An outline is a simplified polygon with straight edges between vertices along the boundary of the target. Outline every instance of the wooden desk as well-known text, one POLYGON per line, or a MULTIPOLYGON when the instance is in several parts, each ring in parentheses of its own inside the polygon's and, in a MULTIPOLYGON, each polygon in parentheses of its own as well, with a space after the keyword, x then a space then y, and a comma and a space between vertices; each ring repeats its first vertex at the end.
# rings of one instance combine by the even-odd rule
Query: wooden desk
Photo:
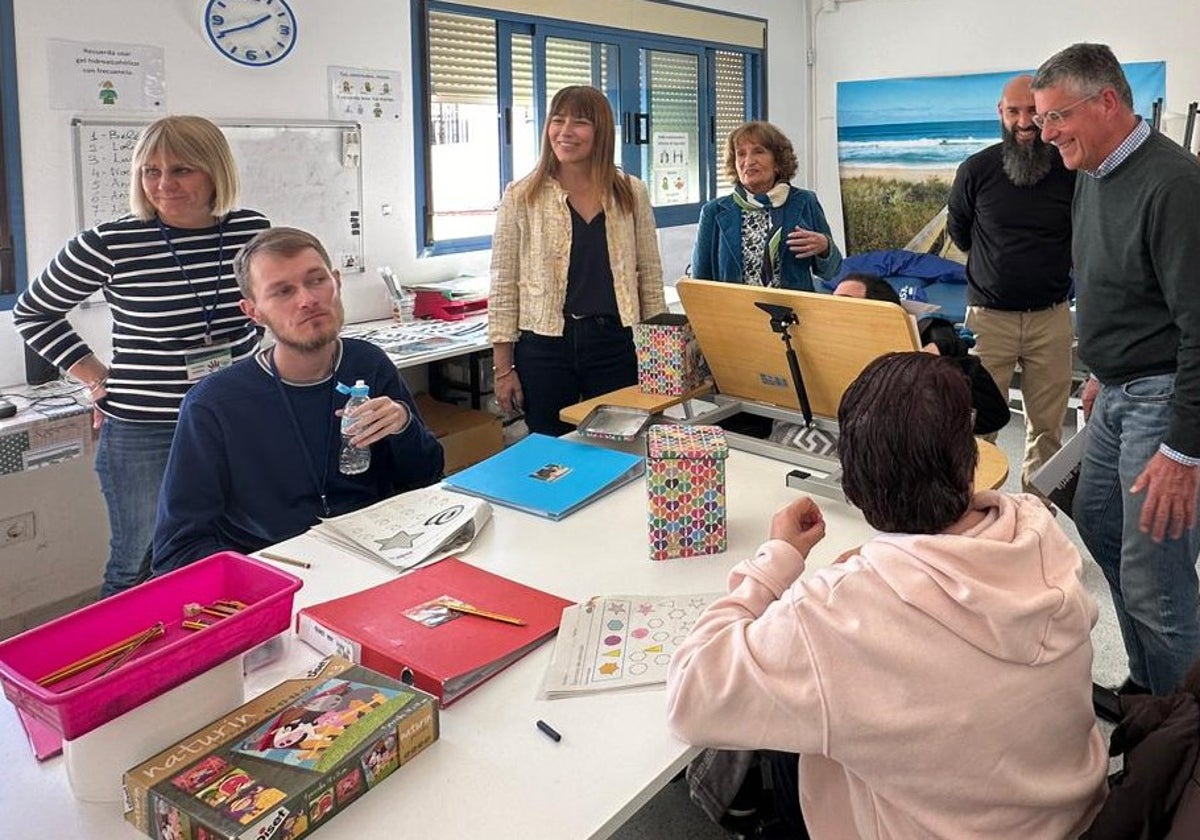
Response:
POLYGON ((560 412, 559 419, 563 422, 578 426, 594 408, 600 405, 607 404, 659 413, 671 407, 703 395, 712 389, 712 383, 709 381, 681 396, 650 394, 642 392, 639 385, 634 385, 604 394, 598 397, 563 408, 560 412))
POLYGON ((999 489, 1007 480, 1009 469, 1007 457, 999 447, 981 438, 976 438, 979 456, 975 477, 975 484, 977 489, 999 489))
MULTIPOLYGON (((535 698, 553 648, 547 643, 442 713, 440 740, 319 830, 322 840, 368 840, 394 837, 400 823, 433 838, 513 837, 566 839, 607 837, 657 792, 698 752, 666 732, 664 690, 621 691, 549 701, 535 698), (542 718, 564 735, 561 743, 553 743, 534 727, 542 718)), ((577 601, 596 594, 662 594, 724 591, 728 569, 765 539, 771 514, 797 496, 783 481, 789 465, 744 452, 731 452, 727 463, 729 552, 717 556, 655 562, 647 558, 645 483, 637 480, 558 523, 500 508, 463 559, 488 569, 577 601)), ((11 705, 0 702, 0 762, 6 768, 0 817, 0 838, 68 837, 80 840, 131 840, 143 836, 123 821, 120 806, 83 803, 72 797, 61 758, 38 764, 32 756, 11 705)), ((297 607, 336 597, 389 579, 390 572, 303 536, 279 545, 279 552, 312 560, 312 570, 281 567, 304 576, 306 586, 297 593, 297 607)), ((873 534, 855 511, 846 505, 821 499, 829 534, 810 556, 810 568, 820 567, 873 534)), ((249 675, 247 694, 258 693, 318 659, 316 653, 289 635, 285 661, 249 675)))

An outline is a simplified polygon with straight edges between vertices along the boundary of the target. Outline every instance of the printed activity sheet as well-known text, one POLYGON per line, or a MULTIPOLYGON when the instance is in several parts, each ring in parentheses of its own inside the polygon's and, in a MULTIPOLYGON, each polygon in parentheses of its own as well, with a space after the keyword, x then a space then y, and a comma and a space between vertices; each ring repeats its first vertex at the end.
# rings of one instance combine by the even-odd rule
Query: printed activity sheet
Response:
POLYGON ((598 596, 564 610, 552 658, 541 689, 545 697, 551 699, 580 693, 665 683, 668 664, 672 655, 690 631, 707 605, 723 593, 667 596, 622 595, 598 596))
POLYGON ((465 549, 490 518, 492 506, 486 501, 448 492, 438 487, 430 487, 396 495, 361 510, 324 520, 311 528, 309 534, 326 542, 400 571, 404 571, 424 562, 438 559, 465 549))

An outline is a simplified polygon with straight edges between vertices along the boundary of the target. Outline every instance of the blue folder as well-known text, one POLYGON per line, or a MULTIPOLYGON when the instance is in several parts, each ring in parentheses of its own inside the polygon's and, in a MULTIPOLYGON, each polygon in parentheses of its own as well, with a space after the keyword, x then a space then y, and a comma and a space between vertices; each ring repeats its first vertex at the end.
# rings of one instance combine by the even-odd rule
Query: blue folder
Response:
POLYGON ((494 456, 446 478, 443 484, 449 489, 486 499, 495 503, 557 521, 620 486, 640 476, 644 470, 644 459, 639 456, 584 443, 538 434, 532 434, 494 456))

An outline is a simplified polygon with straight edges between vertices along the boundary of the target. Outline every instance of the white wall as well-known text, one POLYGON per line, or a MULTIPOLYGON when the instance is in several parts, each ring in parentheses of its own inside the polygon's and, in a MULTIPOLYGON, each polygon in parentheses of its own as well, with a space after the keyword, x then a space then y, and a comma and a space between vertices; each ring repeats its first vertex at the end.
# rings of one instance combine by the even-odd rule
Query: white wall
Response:
POLYGON ((1200 25, 1200 4, 1183 0, 1064 0, 1033 0, 839 0, 834 11, 818 14, 814 29, 817 57, 815 68, 817 135, 816 187, 836 237, 843 242, 836 144, 836 82, 851 80, 1000 71, 1037 66, 1055 52, 1077 41, 1108 43, 1122 62, 1164 60, 1167 64, 1166 116, 1162 127, 1179 141, 1188 103, 1200 99, 1200 52, 1195 48, 1200 25))
MULTIPOLYGON (((419 259, 416 253, 410 2, 401 0, 291 0, 299 19, 297 47, 282 64, 266 68, 243 68, 217 55, 201 33, 202 0, 14 0, 27 261, 31 274, 39 271, 76 232, 69 122, 75 113, 50 109, 47 46, 49 39, 153 45, 164 49, 168 111, 223 118, 320 119, 327 118, 326 71, 328 64, 396 70, 403 79, 401 122, 366 124, 363 129, 365 274, 347 274, 345 295, 349 320, 386 316, 387 309, 375 269, 387 263, 405 278, 434 279, 465 271, 486 271, 489 253, 419 259), (395 210, 387 217, 380 210, 385 203, 395 210)), ((42 525, 36 543, 22 543, 0 550, 0 590, 12 596, 0 601, 0 637, 13 614, 74 596, 99 582, 107 536, 98 488, 89 464, 80 462, 0 479, 0 519, 32 509, 42 525)), ((803 85, 797 85, 794 44, 804 42, 799 0, 704 0, 696 5, 768 18, 770 60, 768 70, 772 118, 798 136, 807 107, 803 85)), ((23 354, 8 311, 0 313, 0 385, 24 380, 23 354)), ((110 323, 105 306, 73 312, 72 320, 101 356, 108 357, 110 323)), ((689 235, 668 237, 673 254, 690 253, 689 235)), ((678 274, 687 258, 676 256, 668 270, 678 274)))
MULTIPOLYGON (((326 67, 330 64, 399 70, 406 82, 412 73, 410 7, 406 0, 339 0, 335 3, 294 0, 300 37, 294 52, 280 64, 265 68, 243 68, 215 54, 200 29, 204 0, 54 0, 14 0, 17 50, 27 264, 35 274, 76 231, 68 125, 73 113, 48 108, 48 38, 160 45, 165 51, 168 111, 225 118, 318 119, 327 118, 326 67)), ((415 245, 414 153, 411 126, 412 84, 403 85, 402 121, 363 126, 365 275, 350 275, 346 288, 347 315, 351 321, 387 315, 374 268, 389 263, 404 277, 427 279, 450 276, 462 270, 486 270, 487 253, 418 260, 415 245), (390 204, 396 212, 384 217, 381 205, 390 204)), ((695 4, 768 18, 771 55, 782 57, 769 67, 773 117, 797 132, 803 124, 806 105, 802 88, 792 83, 791 44, 804 40, 798 0, 709 0, 695 4)), ((24 375, 20 344, 11 328, 11 314, 0 312, 0 384, 20 381, 24 375)), ((108 318, 102 306, 72 317, 86 337, 107 354, 108 318)))

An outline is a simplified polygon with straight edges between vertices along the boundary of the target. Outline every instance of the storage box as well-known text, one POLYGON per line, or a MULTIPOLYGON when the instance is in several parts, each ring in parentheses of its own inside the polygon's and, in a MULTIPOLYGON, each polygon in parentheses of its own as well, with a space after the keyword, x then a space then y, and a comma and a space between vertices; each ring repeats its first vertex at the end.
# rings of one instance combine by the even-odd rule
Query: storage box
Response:
POLYGON ((239 840, 250 837, 295 840, 310 833, 440 737, 438 711, 432 696, 344 659, 330 656, 306 673, 281 684, 200 729, 124 774, 126 820, 153 838, 190 838, 194 840, 239 840))
POLYGON ((74 612, 0 643, 0 682, 10 702, 71 740, 206 670, 244 652, 290 627, 293 594, 303 583, 294 576, 234 552, 221 552, 74 612), (51 686, 40 686, 37 680, 58 669, 144 631, 161 621, 165 634, 139 648, 128 661, 106 673, 101 673, 111 661, 51 686), (247 607, 197 632, 182 628, 185 603, 209 604, 221 599, 242 601, 247 607))
POLYGON ((719 553, 725 551, 727 543, 725 481, 725 461, 728 449, 723 430, 714 426, 655 425, 649 428, 647 442, 648 513, 650 556, 654 560, 719 553))
POLYGON ((685 314, 662 313, 635 325, 633 331, 638 363, 639 388, 645 393, 680 396, 700 386, 710 373, 700 352, 698 343, 685 314))
POLYGON ((439 402, 424 394, 416 396, 416 404, 426 424, 443 445, 445 453, 445 473, 450 474, 485 459, 498 452, 503 448, 502 420, 489 413, 439 402))

